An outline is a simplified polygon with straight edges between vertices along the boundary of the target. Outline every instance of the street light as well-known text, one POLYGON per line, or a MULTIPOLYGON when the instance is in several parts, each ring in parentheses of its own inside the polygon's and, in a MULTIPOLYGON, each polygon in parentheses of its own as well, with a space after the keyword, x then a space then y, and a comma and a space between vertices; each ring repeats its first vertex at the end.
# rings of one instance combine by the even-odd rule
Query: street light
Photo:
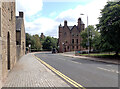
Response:
POLYGON ((31 53, 31 44, 29 44, 29 47, 31 53))
MULTIPOLYGON (((87 25, 88 31, 87 29, 88 35, 88 55, 89 53, 89 33, 88 22, 88 14, 87 16, 87 25)), ((86 15, 82 13, 82 14, 79 15, 86 15)))

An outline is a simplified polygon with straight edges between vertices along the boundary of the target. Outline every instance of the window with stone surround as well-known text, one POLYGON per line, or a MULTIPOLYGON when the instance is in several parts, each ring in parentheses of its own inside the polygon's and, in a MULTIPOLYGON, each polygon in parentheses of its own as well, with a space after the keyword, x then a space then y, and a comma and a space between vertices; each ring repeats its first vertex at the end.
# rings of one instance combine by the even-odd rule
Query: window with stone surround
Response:
POLYGON ((72 43, 74 44, 74 39, 72 39, 72 43))
POLYGON ((78 39, 76 39, 76 43, 78 44, 78 39))

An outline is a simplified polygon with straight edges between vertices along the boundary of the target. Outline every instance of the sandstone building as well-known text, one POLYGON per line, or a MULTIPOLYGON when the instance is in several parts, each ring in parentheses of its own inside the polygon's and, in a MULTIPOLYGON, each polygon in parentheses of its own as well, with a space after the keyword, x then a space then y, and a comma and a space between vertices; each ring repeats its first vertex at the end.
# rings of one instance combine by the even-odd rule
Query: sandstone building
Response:
POLYGON ((26 50, 25 45, 25 40, 26 42, 25 37, 25 32, 24 19, 24 13, 23 12, 19 12, 19 16, 16 16, 16 38, 17 52, 17 61, 21 56, 25 55, 25 48, 26 50))
MULTIPOLYGON (((16 38, 17 34, 16 36, 17 31, 16 26, 16 17, 15 12, 16 14, 15 0, 11 0, 14 2, 4 2, 0 1, 0 87, 1 89, 1 85, 3 81, 4 81, 7 76, 9 72, 14 66, 17 61, 18 54, 17 51, 18 51, 16 43, 16 38)), ((19 45, 23 45, 23 46, 20 46, 23 47, 24 46, 24 51, 23 49, 22 51, 23 53, 22 54, 20 53, 19 55, 24 55, 25 52, 25 33, 23 29, 22 36, 24 37, 23 39, 20 35, 19 38, 21 38, 22 41, 19 42, 24 42, 24 44, 23 43, 19 45)), ((21 26, 21 28, 24 28, 23 24, 25 23, 22 23, 21 26)), ((21 51, 22 48, 20 48, 21 51)))
POLYGON ((83 29, 84 31, 85 26, 80 17, 78 20, 78 25, 76 26, 77 25, 72 26, 68 26, 67 23, 66 19, 64 22, 64 26, 63 27, 60 23, 59 30, 59 52, 65 52, 74 51, 78 51, 83 50, 83 49, 80 44, 81 44, 81 39, 82 41, 80 34, 83 29))

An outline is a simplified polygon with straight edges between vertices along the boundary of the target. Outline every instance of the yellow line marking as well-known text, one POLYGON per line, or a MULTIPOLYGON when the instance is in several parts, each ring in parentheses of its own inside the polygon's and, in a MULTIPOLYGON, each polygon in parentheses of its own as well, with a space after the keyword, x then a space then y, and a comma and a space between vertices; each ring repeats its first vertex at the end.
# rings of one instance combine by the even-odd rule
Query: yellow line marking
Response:
POLYGON ((85 88, 81 85, 76 82, 68 77, 57 70, 45 62, 43 61, 39 58, 34 55, 33 56, 37 59, 43 64, 50 69, 55 73, 60 76, 60 77, 64 79, 75 87, 79 89, 87 89, 85 88))

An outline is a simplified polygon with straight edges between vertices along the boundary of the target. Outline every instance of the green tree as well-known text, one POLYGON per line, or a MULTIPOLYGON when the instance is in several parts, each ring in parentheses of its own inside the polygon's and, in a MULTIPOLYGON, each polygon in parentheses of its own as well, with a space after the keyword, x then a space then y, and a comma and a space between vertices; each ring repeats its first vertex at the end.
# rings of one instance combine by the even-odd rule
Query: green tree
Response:
POLYGON ((94 27, 95 26, 89 25, 85 30, 81 32, 82 41, 81 44, 83 47, 84 48, 86 48, 87 50, 88 46, 88 37, 89 39, 89 42, 90 52, 91 50, 92 49, 98 50, 99 48, 100 40, 99 42, 100 34, 94 27), (88 36, 88 31, 89 33, 89 37, 88 36))
POLYGON ((50 36, 46 37, 44 42, 43 43, 43 49, 46 50, 51 51, 53 47, 54 48, 57 48, 57 42, 58 42, 57 38, 49 37, 50 36))
POLYGON ((103 50, 108 51, 115 51, 116 53, 116 55, 118 55, 120 48, 120 39, 119 41, 120 35, 120 1, 118 2, 108 2, 107 5, 105 5, 104 9, 101 10, 101 15, 102 15, 99 19, 99 25, 98 23, 97 27, 100 31, 101 35, 101 45, 103 46, 101 46, 103 50))
POLYGON ((35 34, 37 35, 33 35, 34 41, 35 41, 34 48, 38 50, 40 50, 42 47, 42 45, 39 38, 39 35, 35 34))

